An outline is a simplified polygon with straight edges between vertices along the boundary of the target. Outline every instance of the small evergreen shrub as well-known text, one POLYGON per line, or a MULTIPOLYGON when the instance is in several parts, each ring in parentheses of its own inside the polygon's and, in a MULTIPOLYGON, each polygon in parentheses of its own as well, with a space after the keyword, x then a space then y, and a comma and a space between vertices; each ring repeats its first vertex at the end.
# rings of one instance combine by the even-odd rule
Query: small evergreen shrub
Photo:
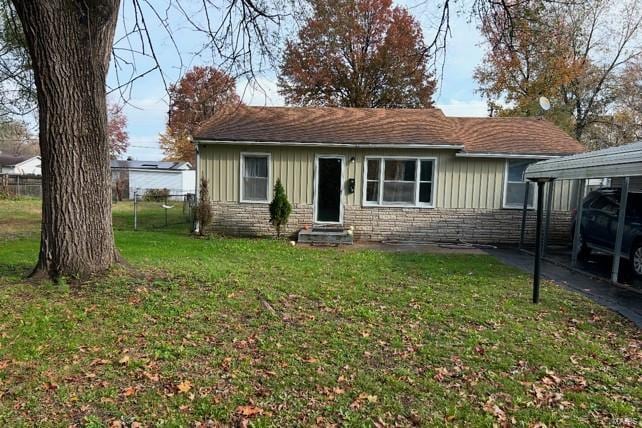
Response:
POLYGON ((281 232, 281 227, 286 225, 289 217, 291 213, 292 207, 288 200, 280 179, 277 179, 274 189, 274 197, 269 207, 270 211, 270 222, 276 227, 277 237, 280 238, 281 232))
POLYGON ((199 235, 204 236, 206 228, 210 225, 212 217, 211 206, 209 197, 208 182, 206 178, 202 177, 200 182, 199 197, 198 203, 196 209, 196 218, 198 222, 199 228, 198 226, 199 235))

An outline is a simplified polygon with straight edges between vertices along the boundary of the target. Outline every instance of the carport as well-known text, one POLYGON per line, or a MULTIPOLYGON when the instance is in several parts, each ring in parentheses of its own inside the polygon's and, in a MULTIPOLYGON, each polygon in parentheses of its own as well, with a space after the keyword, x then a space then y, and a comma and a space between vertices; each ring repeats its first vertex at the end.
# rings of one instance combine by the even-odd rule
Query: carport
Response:
MULTIPOLYGON (((582 204, 586 191, 587 180, 610 178, 613 187, 621 187, 619 206, 625 208, 632 180, 636 180, 636 186, 642 175, 642 141, 632 144, 538 162, 529 166, 525 172, 525 178, 536 183, 537 192, 533 289, 533 302, 538 304, 542 256, 551 212, 550 201, 555 181, 566 180, 573 180, 576 184, 575 200, 574 205, 577 210, 571 257, 571 265, 576 266, 579 250, 580 225, 582 217, 582 204), (547 205, 544 201, 545 188, 547 193, 547 205), (546 220, 544 220, 544 211, 546 211, 546 220)), ((625 221, 626 209, 619 209, 610 281, 618 285, 622 243, 625 221)), ((524 233, 529 186, 527 186, 522 225, 522 237, 524 233)))

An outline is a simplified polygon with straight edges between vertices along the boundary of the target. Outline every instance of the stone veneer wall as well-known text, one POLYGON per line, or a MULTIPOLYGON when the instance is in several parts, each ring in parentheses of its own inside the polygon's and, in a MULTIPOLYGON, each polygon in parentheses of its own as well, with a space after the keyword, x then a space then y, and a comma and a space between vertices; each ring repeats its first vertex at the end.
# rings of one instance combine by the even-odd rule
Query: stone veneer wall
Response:
MULTIPOLYGON (((344 206, 344 227, 354 226, 354 239, 369 241, 386 241, 449 242, 463 241, 473 243, 519 243, 522 210, 452 209, 441 209, 378 207, 344 206)), ((254 204, 230 202, 212 202, 213 215, 211 228, 212 232, 237 236, 263 236, 274 235, 275 231, 269 222, 269 208, 267 204, 254 204)), ((293 204, 293 210, 284 235, 294 235, 305 225, 311 225, 313 220, 312 206, 304 204, 293 204)), ((570 212, 552 212, 550 241, 568 240, 570 212)), ((534 241, 535 221, 535 211, 529 211, 527 218, 527 242, 534 241)))

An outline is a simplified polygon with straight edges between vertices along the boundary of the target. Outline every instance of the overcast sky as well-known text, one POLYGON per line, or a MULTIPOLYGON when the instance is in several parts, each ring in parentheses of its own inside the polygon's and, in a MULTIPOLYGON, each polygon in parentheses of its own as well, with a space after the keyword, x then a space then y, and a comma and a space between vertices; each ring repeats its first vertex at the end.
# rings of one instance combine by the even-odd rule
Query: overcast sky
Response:
MULTIPOLYGON (((465 16, 452 16, 452 36, 448 43, 448 48, 443 74, 438 81, 439 86, 434 98, 438 107, 442 108, 447 115, 456 116, 483 116, 487 114, 486 104, 475 91, 477 86, 472 77, 474 68, 480 63, 483 53, 480 35, 474 23, 468 23, 465 16)), ((132 85, 129 102, 125 109, 128 120, 128 131, 130 138, 130 146, 127 155, 139 160, 160 160, 164 156, 158 145, 158 135, 163 131, 167 118, 167 98, 161 75, 155 71, 138 80, 132 85)), ((182 64, 171 41, 160 25, 150 24, 155 50, 165 74, 166 82, 176 81, 186 69, 194 65, 212 64, 216 60, 203 56, 194 55, 204 43, 202 37, 188 28, 180 19, 178 14, 173 14, 169 14, 176 17, 172 23, 175 29, 173 33, 182 54, 182 64)), ((284 105, 283 100, 277 92, 275 71, 267 70, 258 77, 258 82, 264 90, 254 89, 243 81, 238 81, 238 91, 243 93, 243 101, 250 105, 284 105)), ((439 11, 436 1, 419 2, 413 1, 400 2, 409 5, 412 14, 421 22, 427 42, 433 37, 434 15, 439 11)), ((136 66, 139 72, 152 63, 138 57, 136 66)), ((116 80, 112 62, 112 69, 108 80, 111 86, 116 86, 116 80)), ((123 26, 128 24, 121 14, 118 33, 123 34, 123 26)), ((119 95, 113 94, 109 97, 114 101, 119 101, 119 95)), ((131 11, 125 10, 125 17, 131 16, 131 11)))

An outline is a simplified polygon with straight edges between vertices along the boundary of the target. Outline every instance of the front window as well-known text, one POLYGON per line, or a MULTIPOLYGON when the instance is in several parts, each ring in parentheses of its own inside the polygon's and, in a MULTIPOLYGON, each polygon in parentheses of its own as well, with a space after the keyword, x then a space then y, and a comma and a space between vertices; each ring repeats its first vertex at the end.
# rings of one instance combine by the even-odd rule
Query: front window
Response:
POLYGON ((530 185, 528 199, 528 208, 533 208, 535 199, 535 183, 531 182, 527 182, 524 178, 524 173, 526 169, 535 160, 511 159, 507 161, 505 182, 504 203, 504 208, 523 208, 526 189, 530 185))
POLYGON ((269 184, 269 155, 257 154, 242 154, 241 170, 242 174, 241 193, 241 200, 248 202, 268 202, 269 184))
POLYGON ((415 188, 416 184, 416 160, 384 160, 384 175, 382 199, 384 204, 388 203, 411 204, 415 203, 416 192, 415 188))
POLYGON ((397 205, 420 206, 432 206, 434 163, 434 159, 422 159, 368 158, 366 162, 365 181, 365 205, 397 205))

